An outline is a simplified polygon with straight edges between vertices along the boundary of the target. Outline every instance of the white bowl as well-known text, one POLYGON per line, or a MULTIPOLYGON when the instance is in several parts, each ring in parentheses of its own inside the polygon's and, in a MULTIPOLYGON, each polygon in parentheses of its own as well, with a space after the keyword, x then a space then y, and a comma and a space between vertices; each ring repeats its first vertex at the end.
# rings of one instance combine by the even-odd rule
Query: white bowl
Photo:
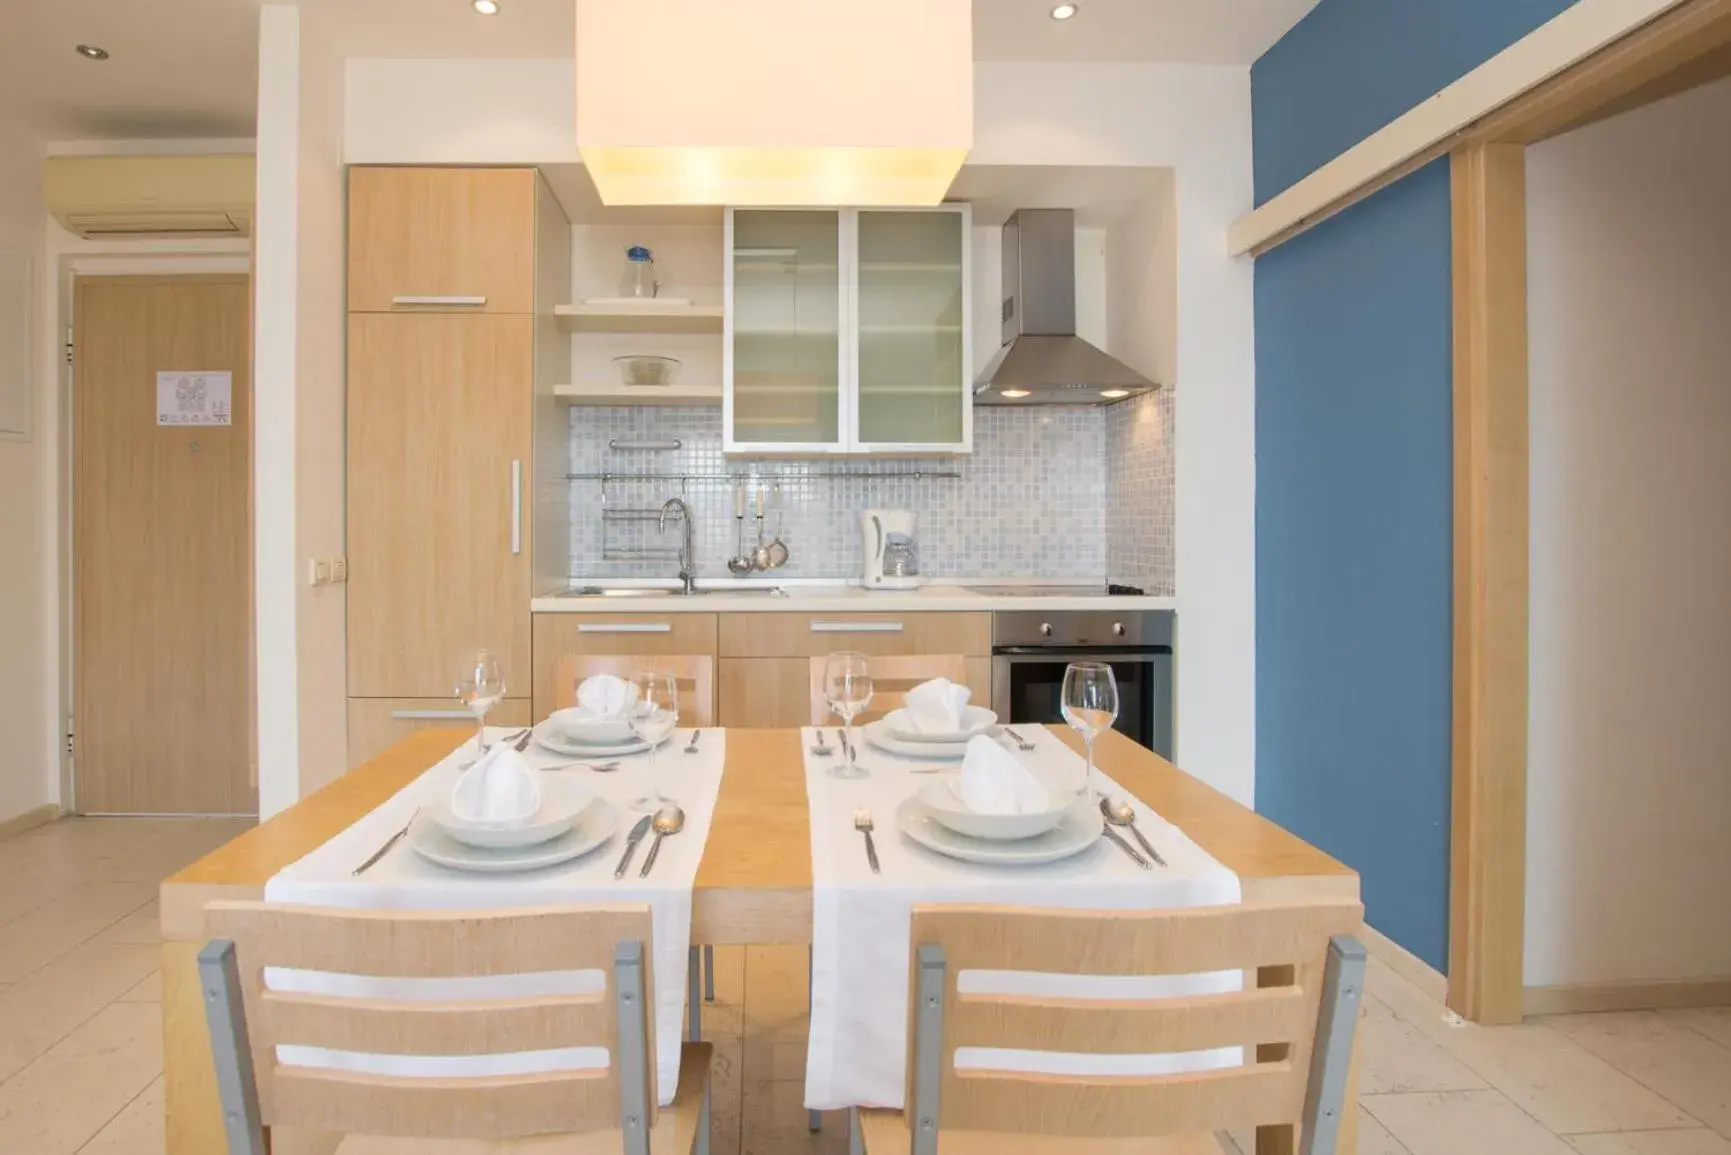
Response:
POLYGON ((960 729, 953 733, 937 733, 919 730, 905 706, 889 711, 882 720, 893 737, 906 742, 952 743, 965 741, 972 737, 985 733, 997 724, 997 715, 990 709, 978 706, 966 706, 963 711, 960 729))
POLYGON ((953 780, 929 783, 919 791, 918 797, 938 823, 957 834, 986 841, 1011 841, 1039 836, 1056 827, 1074 803, 1074 798, 1048 789, 1048 807, 1040 812, 1010 815, 979 814, 969 810, 959 795, 959 781, 953 780))
POLYGON ((610 745, 628 742, 636 738, 626 717, 596 719, 579 706, 553 711, 548 720, 552 731, 570 741, 583 744, 610 745))
POLYGON ((487 849, 513 849, 536 845, 562 836, 595 800, 595 794, 584 784, 575 778, 544 775, 541 779, 541 800, 536 812, 526 821, 513 824, 474 822, 457 818, 452 811, 448 795, 426 806, 426 817, 445 834, 466 845, 487 849))

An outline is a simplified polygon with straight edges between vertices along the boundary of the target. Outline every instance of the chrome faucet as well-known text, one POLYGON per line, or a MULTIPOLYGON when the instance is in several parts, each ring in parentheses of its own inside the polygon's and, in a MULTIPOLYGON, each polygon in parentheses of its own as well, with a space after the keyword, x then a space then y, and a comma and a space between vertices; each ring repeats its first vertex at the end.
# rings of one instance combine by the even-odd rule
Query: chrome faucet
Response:
POLYGON ((690 507, 681 498, 675 497, 667 500, 661 508, 658 523, 658 532, 664 532, 669 513, 676 512, 683 520, 683 535, 678 557, 679 563, 678 577, 682 584, 680 593, 687 596, 697 594, 693 539, 693 519, 690 507))

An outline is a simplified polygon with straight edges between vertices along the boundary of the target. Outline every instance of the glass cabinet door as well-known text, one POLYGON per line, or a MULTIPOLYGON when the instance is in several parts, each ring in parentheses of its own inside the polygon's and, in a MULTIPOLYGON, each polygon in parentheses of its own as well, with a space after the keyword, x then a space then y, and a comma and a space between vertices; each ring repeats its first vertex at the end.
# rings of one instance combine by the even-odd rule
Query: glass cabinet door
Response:
POLYGON ((966 441, 971 404, 967 340, 966 247, 967 214, 956 210, 858 211, 856 304, 857 338, 857 440, 863 444, 962 447, 966 441))
POLYGON ((842 420, 843 342, 840 263, 841 213, 834 211, 738 210, 732 212, 730 271, 732 295, 729 317, 731 345, 731 443, 743 445, 839 446, 845 437, 842 420))

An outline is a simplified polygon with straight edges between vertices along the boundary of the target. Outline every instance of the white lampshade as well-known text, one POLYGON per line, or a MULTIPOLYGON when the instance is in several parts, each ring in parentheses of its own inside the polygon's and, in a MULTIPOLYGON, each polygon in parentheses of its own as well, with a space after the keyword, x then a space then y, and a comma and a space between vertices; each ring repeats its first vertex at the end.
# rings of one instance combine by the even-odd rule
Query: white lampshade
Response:
POLYGON ((576 0, 576 145, 605 204, 848 205, 939 204, 973 143, 972 0, 576 0))

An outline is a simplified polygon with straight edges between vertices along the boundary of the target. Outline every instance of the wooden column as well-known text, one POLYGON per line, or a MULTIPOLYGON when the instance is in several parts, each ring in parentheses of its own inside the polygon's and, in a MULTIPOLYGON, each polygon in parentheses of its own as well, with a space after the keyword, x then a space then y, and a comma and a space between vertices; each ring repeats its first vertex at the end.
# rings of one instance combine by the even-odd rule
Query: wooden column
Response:
POLYGON ((1454 564, 1451 899, 1448 1002, 1457 1013, 1481 1023, 1518 1022, 1522 1016, 1528 680, 1528 388, 1524 147, 1517 144, 1471 144, 1452 154, 1454 422, 1454 564))

